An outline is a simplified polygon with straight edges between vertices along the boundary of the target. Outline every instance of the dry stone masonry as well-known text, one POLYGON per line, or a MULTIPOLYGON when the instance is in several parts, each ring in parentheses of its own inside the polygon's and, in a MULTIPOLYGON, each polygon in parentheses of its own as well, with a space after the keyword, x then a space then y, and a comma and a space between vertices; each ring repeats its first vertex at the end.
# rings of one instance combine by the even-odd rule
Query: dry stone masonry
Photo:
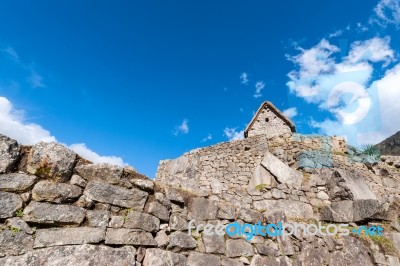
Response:
POLYGON ((140 265, 148 266, 195 265, 249 265, 253 266, 270 265, 288 266, 347 265, 399 265, 400 244, 399 205, 400 195, 400 157, 383 155, 380 161, 374 161, 348 147, 343 139, 335 137, 307 136, 294 133, 290 128, 276 135, 265 134, 261 131, 242 140, 223 143, 191 151, 176 159, 161 161, 154 182, 129 167, 123 168, 106 164, 92 164, 58 143, 39 143, 33 146, 22 146, 6 136, 0 136, 0 265, 140 265), (296 222, 307 223, 348 223, 351 227, 378 225, 384 228, 384 236, 370 237, 352 234, 348 236, 310 235, 299 233, 291 236, 277 237, 254 236, 249 242, 244 236, 207 235, 202 231, 188 231, 188 222, 194 219, 196 224, 258 223, 296 222))

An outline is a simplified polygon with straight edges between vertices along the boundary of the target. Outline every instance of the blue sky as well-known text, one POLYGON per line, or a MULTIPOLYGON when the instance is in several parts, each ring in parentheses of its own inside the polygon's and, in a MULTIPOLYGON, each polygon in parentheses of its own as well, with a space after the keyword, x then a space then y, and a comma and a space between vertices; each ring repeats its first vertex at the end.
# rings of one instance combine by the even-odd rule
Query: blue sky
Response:
POLYGON ((32 144, 38 141, 60 141, 92 160, 131 165, 150 177, 154 176, 159 160, 176 157, 191 149, 239 138, 254 112, 264 100, 269 100, 293 119, 299 132, 345 136, 351 144, 374 143, 400 130, 400 120, 392 117, 400 112, 397 102, 400 97, 400 65, 398 61, 400 48, 400 0, 362 1, 339 1, 203 1, 199 2, 185 1, 14 1, 0 5, 0 132, 15 138, 21 143, 32 144))

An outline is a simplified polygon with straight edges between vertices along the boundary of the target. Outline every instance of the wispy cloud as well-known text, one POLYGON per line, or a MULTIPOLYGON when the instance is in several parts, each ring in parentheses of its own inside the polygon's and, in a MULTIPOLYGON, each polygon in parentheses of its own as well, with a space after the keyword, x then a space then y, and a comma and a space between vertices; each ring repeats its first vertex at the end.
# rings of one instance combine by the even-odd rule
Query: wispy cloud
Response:
POLYGON ((43 82, 43 78, 33 70, 32 69, 31 74, 28 78, 28 82, 29 82, 32 88, 44 88, 45 86, 45 84, 43 82))
MULTIPOLYGON (((26 122, 24 111, 15 109, 11 102, 6 97, 0 97, 0 134, 3 134, 17 140, 19 143, 27 145, 32 145, 41 141, 46 142, 54 142, 58 140, 47 130, 38 124, 26 122)), ((79 144, 65 145, 77 153, 84 158, 93 162, 94 163, 100 163, 104 162, 123 166, 128 164, 123 162, 122 158, 114 156, 101 156, 90 149, 83 143, 79 144)))
POLYGON ((189 132, 189 127, 188 122, 190 122, 186 119, 184 119, 180 125, 175 127, 174 134, 176 136, 180 134, 188 134, 189 132))
POLYGON ((255 92, 254 96, 253 94, 254 98, 258 98, 262 96, 261 92, 264 88, 265 87, 265 83, 262 81, 257 81, 255 85, 255 92))
POLYGON ((334 38, 342 35, 343 34, 343 30, 338 30, 334 32, 330 34, 329 33, 329 38, 334 38))
POLYGON ((249 83, 248 74, 246 72, 242 72, 244 73, 241 73, 240 78, 241 84, 247 85, 249 83))
POLYGON ((5 53, 15 61, 18 62, 20 62, 20 59, 16 51, 11 47, 7 47, 7 48, 0 50, 5 53))
POLYGON ((202 142, 206 142, 210 140, 212 140, 212 135, 209 133, 206 137, 202 139, 202 142))
POLYGON ((224 134, 228 139, 230 141, 243 139, 244 137, 244 130, 239 131, 238 132, 236 128, 232 128, 226 127, 224 130, 224 134))
POLYGON ((291 119, 295 117, 298 113, 297 114, 297 109, 296 107, 292 107, 290 108, 289 108, 283 111, 283 114, 287 117, 291 119))
POLYGON ((377 5, 374 9, 374 12, 369 21, 371 25, 372 24, 377 24, 383 27, 385 27, 389 25, 393 25, 397 27, 398 29, 400 26, 400 0, 380 0, 377 5))

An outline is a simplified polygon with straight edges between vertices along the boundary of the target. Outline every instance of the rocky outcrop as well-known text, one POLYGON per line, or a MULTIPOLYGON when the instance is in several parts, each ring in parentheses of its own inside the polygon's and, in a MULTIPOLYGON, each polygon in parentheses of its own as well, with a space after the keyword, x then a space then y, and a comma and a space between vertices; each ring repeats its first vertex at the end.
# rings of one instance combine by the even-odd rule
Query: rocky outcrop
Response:
POLYGON ((122 167, 80 161, 79 157, 61 145, 53 143, 41 143, 31 147, 21 147, 14 141, 4 137, 0 147, 8 147, 0 153, 7 165, 0 174, 0 265, 145 265, 149 266, 180 265, 280 265, 399 265, 400 241, 400 227, 397 219, 400 213, 400 176, 396 165, 397 157, 382 157, 382 161, 373 165, 348 159, 346 150, 342 140, 286 134, 272 139, 261 135, 192 151, 177 159, 161 161, 156 180, 150 180, 129 167, 122 167), (248 240, 245 235, 208 235, 206 226, 198 230, 188 230, 188 222, 193 220, 193 225, 244 224, 290 223, 299 222, 307 224, 349 223, 351 227, 378 225, 384 227, 385 233, 382 237, 369 238, 352 233, 348 236, 297 233, 291 236, 273 237, 254 236, 248 240), (321 148, 321 144, 325 148, 321 153, 329 157, 331 166, 304 164, 304 157, 314 163, 315 158, 303 152, 321 148))

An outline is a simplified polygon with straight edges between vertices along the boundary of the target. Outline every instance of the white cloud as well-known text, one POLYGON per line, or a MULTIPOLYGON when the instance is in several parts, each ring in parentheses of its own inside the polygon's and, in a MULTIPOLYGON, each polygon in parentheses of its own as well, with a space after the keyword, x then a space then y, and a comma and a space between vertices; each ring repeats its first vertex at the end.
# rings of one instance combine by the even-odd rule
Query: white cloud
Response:
POLYGON ((241 73, 240 77, 241 83, 247 85, 249 81, 248 78, 248 74, 246 72, 242 72, 244 73, 241 73))
POLYGON ((261 92, 264 88, 265 87, 265 83, 262 81, 257 81, 255 85, 255 94, 253 96, 256 98, 258 98, 262 96, 261 92))
POLYGON ((329 33, 329 38, 334 38, 342 35, 343 34, 343 30, 338 30, 334 32, 330 34, 329 33))
POLYGON ((375 68, 384 69, 391 63, 396 61, 395 53, 390 46, 390 38, 380 38, 376 37, 365 41, 357 41, 351 44, 349 53, 346 57, 336 58, 335 53, 340 52, 338 48, 323 40, 315 46, 309 49, 298 48, 299 54, 288 58, 298 67, 287 75, 290 80, 287 84, 291 92, 311 103, 318 104, 319 108, 333 113, 334 119, 327 119, 321 122, 311 121, 310 125, 320 130, 320 133, 345 136, 351 144, 358 144, 367 140, 374 143, 386 137, 400 129, 400 125, 395 122, 390 123, 385 119, 392 119, 395 113, 400 111, 392 97, 400 98, 400 89, 395 87, 396 82, 399 82, 400 67, 389 70, 382 79, 374 80, 373 72, 375 68))
POLYGON ((101 156, 87 147, 85 143, 81 143, 77 144, 73 144, 68 147, 84 158, 94 163, 108 163, 121 166, 127 166, 128 164, 124 162, 122 158, 114 156, 101 156))
POLYGON ((236 128, 230 128, 226 127, 224 130, 224 134, 228 139, 230 141, 243 139, 244 137, 244 130, 238 131, 236 131, 236 128))
POLYGON ((45 86, 45 84, 43 82, 43 78, 33 70, 32 69, 31 74, 28 78, 28 80, 32 88, 44 88, 45 86))
MULTIPOLYGON (((16 140, 22 144, 29 145, 33 145, 41 141, 46 142, 57 142, 56 138, 52 136, 50 132, 39 125, 26 122, 24 112, 19 110, 16 110, 8 99, 4 97, 0 97, 0 133, 16 140)), ((94 163, 109 163, 123 166, 128 165, 123 162, 122 158, 113 156, 101 156, 91 150, 83 143, 81 144, 71 144, 69 147, 84 158, 93 162, 94 163)), ((68 147, 69 146, 64 144, 63 145, 68 147)))
POLYGON ((19 62, 20 60, 20 59, 16 51, 11 47, 7 47, 7 48, 0 50, 2 51, 12 58, 15 61, 19 62))
POLYGON ((189 132, 188 120, 186 119, 185 118, 179 126, 175 127, 174 134, 176 136, 180 134, 188 134, 189 132))
POLYGON ((207 142, 208 140, 212 140, 212 135, 210 134, 208 134, 207 137, 203 138, 202 141, 203 142, 207 142))
POLYGON ((391 24, 397 26, 395 27, 400 27, 400 1, 398 0, 380 0, 377 5, 374 9, 374 14, 371 16, 370 20, 370 24, 375 23, 383 27, 387 27, 386 26, 391 24))
POLYGON ((289 108, 283 111, 283 114, 287 117, 291 119, 297 115, 298 114, 297 112, 297 108, 295 107, 291 107, 293 108, 289 108))

